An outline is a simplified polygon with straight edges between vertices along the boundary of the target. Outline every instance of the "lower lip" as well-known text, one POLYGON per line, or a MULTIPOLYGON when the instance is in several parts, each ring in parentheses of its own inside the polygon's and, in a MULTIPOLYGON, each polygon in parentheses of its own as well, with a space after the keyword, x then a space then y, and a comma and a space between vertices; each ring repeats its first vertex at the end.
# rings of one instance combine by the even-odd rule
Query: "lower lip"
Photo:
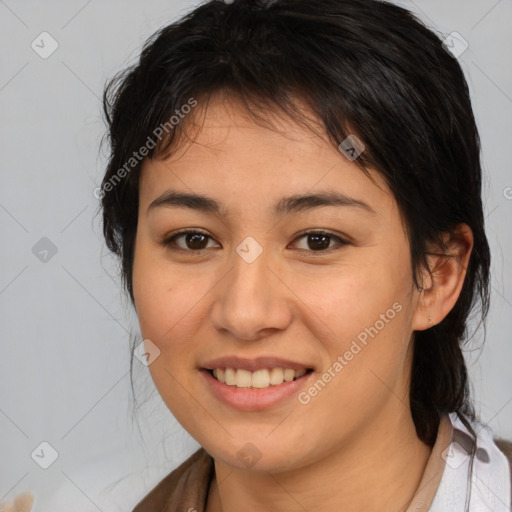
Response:
POLYGON ((240 388, 222 383, 213 377, 209 371, 201 368, 200 372, 205 379, 209 388, 217 399, 234 408, 245 411, 258 411, 270 408, 293 395, 297 394, 300 388, 304 386, 314 372, 308 372, 303 376, 291 382, 284 382, 279 385, 273 385, 262 389, 240 388))

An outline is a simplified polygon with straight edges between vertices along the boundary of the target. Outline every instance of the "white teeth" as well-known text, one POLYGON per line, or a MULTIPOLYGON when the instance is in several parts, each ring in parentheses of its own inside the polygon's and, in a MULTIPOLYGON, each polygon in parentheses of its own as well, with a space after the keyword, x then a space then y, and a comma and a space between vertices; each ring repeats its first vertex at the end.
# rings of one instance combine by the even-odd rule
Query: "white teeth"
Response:
POLYGON ((236 385, 236 371, 231 368, 226 368, 225 373, 225 383, 232 386, 236 385))
POLYGON ((235 386, 241 388, 251 388, 263 389, 268 387, 282 384, 284 382, 290 382, 301 377, 306 374, 306 369, 295 370, 288 368, 285 369, 281 368, 263 369, 252 372, 244 369, 238 369, 228 368, 224 369, 218 368, 213 370, 213 375, 219 382, 224 383, 230 386, 235 386))
POLYGON ((281 368, 273 368, 270 373, 270 384, 273 385, 277 385, 282 384, 283 380, 284 380, 283 375, 283 369, 281 368))
POLYGON ((293 381, 294 376, 295 372, 293 369, 284 369, 283 375, 284 381, 289 382, 293 381))
POLYGON ((236 373, 236 386, 238 387, 247 388, 251 386, 252 377, 251 372, 247 371, 248 370, 239 369, 236 373))
POLYGON ((268 369, 262 369, 264 370, 259 370, 252 373, 252 378, 251 383, 252 387, 259 388, 267 388, 270 384, 270 375, 268 369))

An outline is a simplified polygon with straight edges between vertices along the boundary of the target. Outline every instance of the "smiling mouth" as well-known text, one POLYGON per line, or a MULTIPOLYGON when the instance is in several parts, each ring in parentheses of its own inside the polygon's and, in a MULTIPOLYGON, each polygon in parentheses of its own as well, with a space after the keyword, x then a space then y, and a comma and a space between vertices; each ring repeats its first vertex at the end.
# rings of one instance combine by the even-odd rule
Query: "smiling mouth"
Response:
POLYGON ((229 386, 240 388, 265 389, 274 386, 278 386, 286 382, 291 382, 300 378, 314 370, 305 368, 296 370, 289 368, 273 368, 257 370, 253 372, 245 369, 223 368, 217 368, 212 370, 207 370, 216 380, 229 386))

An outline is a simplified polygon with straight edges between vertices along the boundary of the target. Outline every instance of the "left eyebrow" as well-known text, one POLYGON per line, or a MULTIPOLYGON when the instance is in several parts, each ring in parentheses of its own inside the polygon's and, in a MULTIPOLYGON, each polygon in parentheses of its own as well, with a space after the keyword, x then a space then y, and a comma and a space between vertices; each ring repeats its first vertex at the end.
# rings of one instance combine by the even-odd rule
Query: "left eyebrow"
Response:
POLYGON ((276 203, 273 210, 276 215, 285 215, 289 213, 304 211, 319 207, 332 206, 354 207, 363 209, 372 214, 376 214, 375 210, 368 204, 361 200, 347 196, 339 192, 331 191, 321 191, 314 194, 299 195, 299 194, 283 198, 276 203))
MULTIPOLYGON (((305 211, 316 208, 329 206, 348 207, 356 207, 375 215, 375 211, 370 205, 359 199, 353 198, 339 192, 331 191, 321 191, 313 194, 297 194, 282 198, 275 203, 272 210, 274 215, 283 215, 305 211)), ((150 203, 146 212, 158 207, 183 207, 208 213, 217 214, 221 216, 227 216, 228 211, 216 200, 207 196, 198 194, 180 192, 170 189, 150 203)))

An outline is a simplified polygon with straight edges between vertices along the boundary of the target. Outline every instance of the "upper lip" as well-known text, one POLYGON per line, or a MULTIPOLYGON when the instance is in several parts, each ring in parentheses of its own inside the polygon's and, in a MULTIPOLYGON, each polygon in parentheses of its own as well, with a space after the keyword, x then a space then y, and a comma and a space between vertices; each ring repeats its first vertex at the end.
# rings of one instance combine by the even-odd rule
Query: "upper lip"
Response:
POLYGON ((223 368, 244 369, 250 371, 255 371, 263 369, 280 368, 288 368, 296 370, 307 369, 311 369, 310 365, 304 364, 299 362, 276 357, 264 356, 251 359, 243 358, 236 356, 225 356, 227 357, 218 358, 205 362, 202 367, 206 369, 211 370, 218 368, 223 368))

